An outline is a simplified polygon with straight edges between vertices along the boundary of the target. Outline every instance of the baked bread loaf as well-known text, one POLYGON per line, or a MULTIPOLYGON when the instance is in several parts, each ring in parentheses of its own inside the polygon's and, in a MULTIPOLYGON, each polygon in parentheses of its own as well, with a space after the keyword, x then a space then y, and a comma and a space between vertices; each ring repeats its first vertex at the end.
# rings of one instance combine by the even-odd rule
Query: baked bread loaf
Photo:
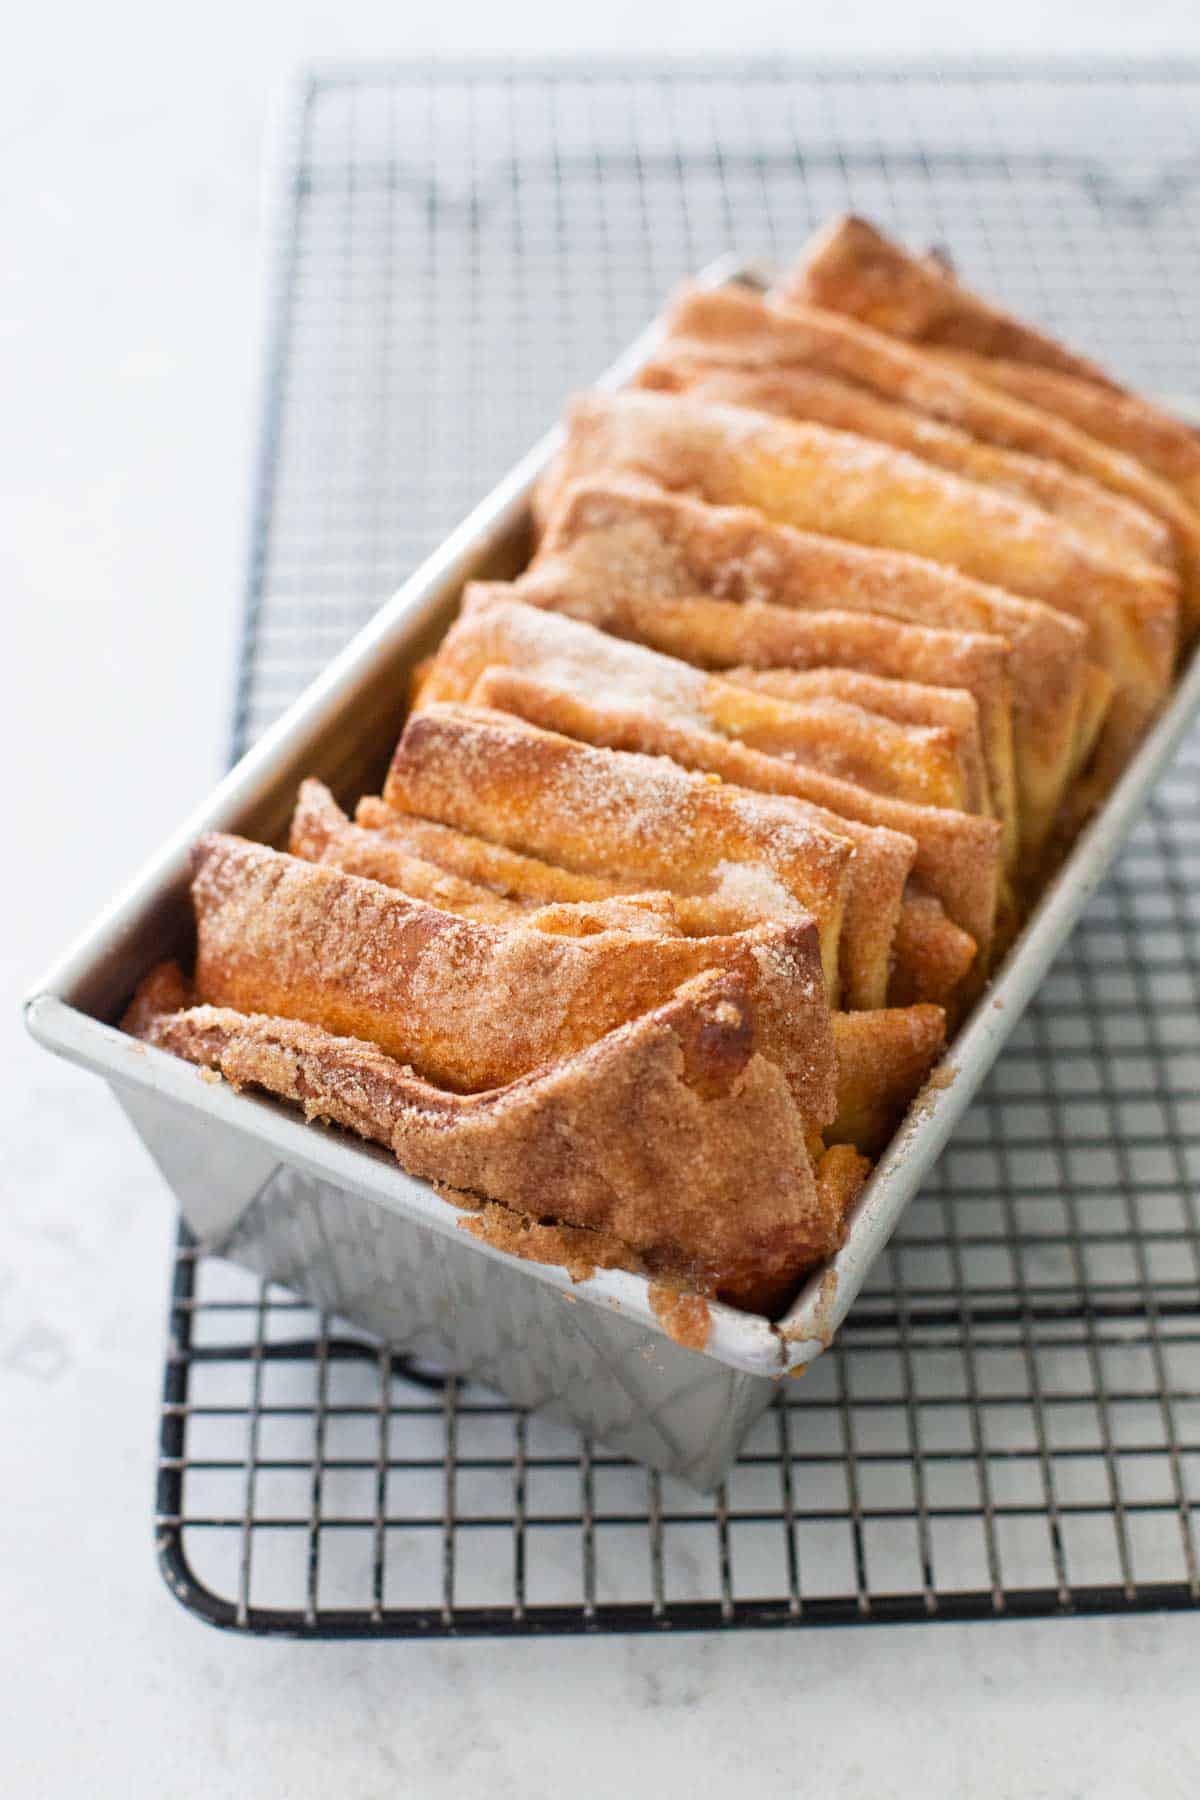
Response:
POLYGON ((504 1253, 562 1264, 574 1278, 621 1266, 686 1299, 657 1307, 666 1329, 702 1348, 709 1299, 778 1317, 807 1273, 836 1251, 868 1174, 1080 825, 1111 787, 1169 689, 1181 638, 1200 622, 1200 439, 1051 337, 968 291, 940 260, 911 256, 861 220, 826 227, 768 296, 736 286, 678 296, 655 354, 625 391, 581 396, 535 499, 535 554, 515 581, 468 583, 457 620, 419 670, 381 795, 340 795, 313 779, 301 784, 285 849, 215 833, 194 849, 195 966, 151 969, 122 1019, 142 1041, 378 1144, 462 1209, 462 1227, 504 1253))

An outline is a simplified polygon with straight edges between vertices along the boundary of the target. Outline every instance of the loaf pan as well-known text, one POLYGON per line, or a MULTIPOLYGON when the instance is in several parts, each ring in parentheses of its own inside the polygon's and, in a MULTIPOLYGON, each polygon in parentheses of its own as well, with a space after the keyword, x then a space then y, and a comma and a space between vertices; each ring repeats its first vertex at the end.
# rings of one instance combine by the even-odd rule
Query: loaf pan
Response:
MULTIPOLYGON (((278 1101, 204 1079, 196 1067, 121 1034, 113 1025, 141 976, 159 959, 186 952, 191 939, 187 853, 200 834, 219 829, 280 845, 301 777, 316 774, 345 802, 378 787, 401 727, 408 672, 445 631, 466 580, 510 577, 527 558, 530 490, 562 439, 555 430, 526 456, 237 765, 35 987, 25 1006, 29 1028, 40 1044, 105 1077, 170 1186, 187 1223, 207 1253, 228 1257, 377 1335, 393 1347, 498 1389, 520 1406, 545 1409, 614 1449, 704 1490, 718 1484, 782 1377, 800 1373, 829 1345, 871 1268, 1126 837, 1146 797, 1200 706, 1200 658, 1184 671, 1166 710, 1040 902, 859 1197, 842 1248, 803 1288, 776 1324, 713 1302, 708 1342, 700 1353, 668 1338, 652 1309, 645 1277, 610 1269, 574 1284, 563 1269, 516 1261, 459 1230, 462 1214, 383 1152, 342 1132, 314 1127, 278 1101)), ((654 325, 603 380, 617 386, 647 356, 658 335, 654 325)), ((706 271, 703 280, 762 282, 759 267, 726 263, 706 271)))

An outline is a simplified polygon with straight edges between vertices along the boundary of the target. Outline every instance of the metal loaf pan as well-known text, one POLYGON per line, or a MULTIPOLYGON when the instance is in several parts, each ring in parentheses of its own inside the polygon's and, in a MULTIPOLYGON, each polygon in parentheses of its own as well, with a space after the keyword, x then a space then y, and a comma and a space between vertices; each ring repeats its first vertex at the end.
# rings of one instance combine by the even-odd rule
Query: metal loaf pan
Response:
MULTIPOLYGON (((206 1250, 244 1264, 411 1353, 488 1384, 523 1406, 543 1407, 619 1451, 705 1489, 718 1483, 784 1374, 799 1373, 827 1347, 879 1254, 1125 838, 1150 789, 1200 705, 1200 657, 1185 672, 1168 708, 1036 910, 863 1191, 840 1252, 807 1282, 784 1319, 775 1324, 714 1303, 707 1348, 699 1354, 669 1340, 651 1308, 644 1278, 606 1270, 575 1286, 562 1269, 518 1262, 459 1231, 460 1213, 382 1152, 348 1135, 312 1126, 280 1102, 204 1080, 195 1067, 124 1036, 112 1024, 148 966, 191 947, 186 856, 200 833, 221 828, 273 843, 282 841, 299 779, 316 773, 346 802, 378 783, 400 730, 407 673, 446 628, 466 579, 511 576, 526 560, 530 490, 561 439, 556 430, 535 447, 217 787, 35 988, 25 1006, 30 1031, 46 1047, 105 1076, 172 1189, 185 1219, 206 1250)), ((656 335, 654 326, 604 379, 615 386, 644 358, 656 335)), ((758 270, 727 263, 707 271, 704 279, 760 281, 758 270)))

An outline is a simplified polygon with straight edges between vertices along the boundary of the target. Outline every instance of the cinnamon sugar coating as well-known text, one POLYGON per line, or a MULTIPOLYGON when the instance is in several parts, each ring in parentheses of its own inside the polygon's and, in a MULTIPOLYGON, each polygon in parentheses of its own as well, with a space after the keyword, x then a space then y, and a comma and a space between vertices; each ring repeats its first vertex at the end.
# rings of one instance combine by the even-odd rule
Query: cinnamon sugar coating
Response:
POLYGON ((503 927, 485 925, 442 911, 375 882, 216 833, 197 846, 193 890, 198 936, 195 988, 201 1002, 306 1021, 340 1035, 370 1040, 429 1079, 461 1092, 495 1087, 576 1050, 668 998, 682 983, 710 968, 740 972, 757 1010, 759 1037, 792 1083, 805 1117, 819 1125, 832 1109, 832 1053, 814 928, 805 920, 714 938, 686 938, 665 918, 644 911, 639 930, 606 928, 579 936, 537 929, 536 918, 503 927))
POLYGON ((939 260, 913 258, 868 221, 850 214, 833 218, 819 229, 775 288, 779 298, 847 313, 877 330, 915 343, 964 349, 1056 369, 1111 388, 1113 382, 1099 366, 965 287, 939 260))
POLYGON ((321 782, 309 778, 301 784, 290 828, 289 849, 292 855, 310 862, 325 863, 346 873, 374 880, 439 909, 486 924, 503 925, 526 917, 531 908, 409 847, 395 829, 373 830, 350 821, 321 782))
MULTIPOLYGON (((760 366, 739 354, 751 347, 706 328, 712 320, 702 317, 697 335, 691 336, 683 309, 677 327, 653 362, 639 373, 636 385, 658 391, 686 393, 704 402, 736 405, 789 418, 823 424, 895 446, 966 479, 1007 492, 1058 517, 1111 554, 1175 567, 1172 534, 1164 522, 1136 503, 1053 461, 979 440, 957 426, 943 422, 835 374, 808 366, 760 366)), ((749 310, 748 335, 754 336, 756 299, 719 295, 718 302, 749 310)))
POLYGON ((571 732, 538 729, 526 720, 536 698, 558 708, 558 698, 527 683, 518 710, 515 690, 506 696, 507 711, 449 706, 432 707, 410 718, 389 771, 384 797, 397 808, 436 818, 576 868, 618 870, 625 878, 701 895, 736 885, 763 888, 811 909, 820 922, 821 891, 813 888, 812 843, 830 838, 847 851, 833 943, 835 961, 824 963, 828 993, 837 998, 839 970, 847 1005, 881 1004, 886 991, 891 943, 915 846, 902 834, 849 823, 814 805, 692 774, 667 754, 612 754, 587 743, 586 718, 573 715, 571 732))
POLYGON ((946 1017, 938 1007, 919 1005, 868 1015, 836 1014, 833 1022, 839 1067, 838 1115, 827 1135, 829 1142, 850 1144, 870 1155, 877 1155, 887 1143, 912 1098, 928 1076, 944 1047, 946 1017))
POLYGON ((1146 466, 1172 485, 1193 510, 1200 510, 1200 441, 1192 427, 1140 396, 1100 387, 1075 375, 1008 360, 955 351, 942 353, 966 375, 1017 399, 1071 421, 1079 429, 1146 466))
POLYGON ((847 220, 817 237, 774 291, 781 310, 844 319, 876 353, 893 391, 905 390, 914 405, 965 427, 977 438, 1054 460, 1137 502, 1168 525, 1184 570, 1187 613, 1194 626, 1200 608, 1200 470, 1187 426, 1116 383, 1097 366, 971 294, 941 264, 913 257, 860 220, 847 220), (989 360, 1037 371, 1039 380, 986 377, 981 364, 989 360), (890 360, 880 346, 890 343, 913 364, 890 360))
MULTIPOLYGON (((908 868, 941 903, 949 919, 973 938, 985 962, 990 945, 1000 890, 1001 866, 1000 828, 993 819, 881 797, 853 784, 760 752, 664 716, 650 700, 638 696, 626 707, 595 702, 514 671, 492 668, 480 680, 474 697, 487 706, 511 712, 548 733, 614 750, 670 759, 682 768, 717 774, 733 796, 753 792, 822 808, 834 822, 844 821, 910 841, 916 848, 908 868)), ((882 961, 878 884, 861 892, 855 882, 854 936, 841 966, 849 1005, 881 1005, 886 992, 887 970, 882 961), (864 938, 875 949, 858 954, 864 938)), ((903 880, 888 917, 887 952, 899 917, 903 880)), ((869 879, 866 864, 855 852, 863 881, 869 879)), ((434 712, 416 715, 409 731, 434 712)))
POLYGON ((1114 765, 1130 753, 1161 699, 1174 668, 1179 583, 1165 570, 1113 560, 1036 508, 936 468, 905 452, 847 433, 731 407, 705 405, 683 396, 628 392, 583 396, 569 410, 567 443, 547 481, 549 502, 574 480, 599 474, 630 474, 690 492, 710 503, 750 505, 777 523, 924 556, 984 581, 1046 603, 1084 623, 1092 656, 1112 674, 1117 688, 1103 734, 1114 765))
POLYGON ((389 769, 383 798, 397 810, 431 818, 583 872, 600 872, 651 886, 709 893, 734 866, 758 868, 818 921, 827 987, 836 991, 838 958, 852 842, 806 810, 708 782, 661 757, 610 756, 495 711, 441 705, 410 717, 389 769))
POLYGON ((953 735, 938 724, 903 721, 827 692, 801 697, 747 694, 743 688, 675 659, 619 640, 584 623, 522 603, 510 588, 468 587, 459 618, 445 638, 421 689, 421 705, 469 701, 482 674, 496 666, 510 667, 541 681, 621 702, 647 694, 679 721, 730 737, 747 746, 840 776, 878 792, 921 803, 967 810, 969 778, 953 735))
POLYGON ((355 810, 357 825, 465 881, 468 887, 482 886, 525 906, 598 900, 641 889, 645 884, 632 884, 607 876, 576 871, 512 849, 441 822, 396 811, 378 796, 363 796, 355 810))
MULTIPOLYGON (((676 652, 694 625, 724 644, 732 630, 753 631, 767 646, 760 655, 733 651, 731 660, 761 662, 773 654, 786 664, 779 611, 837 613, 992 639, 991 657, 977 641, 966 650, 988 735, 990 779, 1000 817, 1016 819, 1023 851, 1032 856, 1048 836, 1070 772, 1088 655, 1086 630, 1076 620, 1037 602, 1026 601, 920 556, 859 545, 771 523, 748 507, 715 507, 629 477, 583 481, 564 493, 522 592, 535 583, 550 584, 576 614, 606 588, 622 596, 639 596, 634 636, 648 628, 652 603, 701 595, 744 607, 769 606, 773 613, 751 625, 684 615, 669 642, 655 642, 676 652)), ((920 649, 907 639, 885 650, 879 623, 862 624, 855 648, 869 641, 872 655, 892 657, 880 672, 937 669, 945 642, 920 649), (934 660, 906 662, 918 653, 934 660)))
POLYGON ((968 689, 937 686, 840 667, 803 669, 772 666, 756 668, 742 665, 728 670, 729 681, 784 700, 802 703, 820 697, 834 698, 900 723, 935 728, 944 734, 952 745, 962 784, 960 810, 995 816, 983 750, 978 701, 968 689))
POLYGON ((757 1050, 753 1005, 739 975, 711 972, 686 983, 667 1003, 556 1063, 492 1091, 464 1097, 421 1080, 374 1044, 292 1019, 203 1005, 159 1012, 140 995, 126 1022, 145 1041, 219 1072, 235 1086, 257 1086, 389 1148, 408 1172, 479 1200, 491 1200, 521 1219, 562 1223, 597 1236, 597 1263, 612 1251, 626 1265, 661 1273, 747 1309, 771 1314, 783 1307, 804 1271, 830 1253, 840 1240, 845 1195, 814 1180, 802 1122, 780 1069, 757 1050))
POLYGON ((860 218, 834 220, 807 248, 777 290, 778 297, 846 313, 884 333, 943 354, 965 374, 1076 426, 1079 430, 1142 463, 1174 486, 1194 508, 1200 507, 1200 442, 1189 426, 1159 406, 1125 388, 1101 367, 972 292, 939 260, 915 257, 860 218))
POLYGON ((788 677, 793 684, 785 697, 834 696, 903 723, 937 726, 949 733, 966 787, 966 810, 988 812, 1002 819, 1006 857, 1015 853, 1017 831, 1007 644, 994 637, 908 626, 883 616, 832 611, 804 613, 751 600, 742 605, 705 596, 678 596, 626 592, 600 577, 587 554, 576 560, 569 550, 547 559, 513 584, 471 583, 464 593, 464 610, 479 601, 513 597, 587 623, 705 669, 720 670, 742 686, 788 677))

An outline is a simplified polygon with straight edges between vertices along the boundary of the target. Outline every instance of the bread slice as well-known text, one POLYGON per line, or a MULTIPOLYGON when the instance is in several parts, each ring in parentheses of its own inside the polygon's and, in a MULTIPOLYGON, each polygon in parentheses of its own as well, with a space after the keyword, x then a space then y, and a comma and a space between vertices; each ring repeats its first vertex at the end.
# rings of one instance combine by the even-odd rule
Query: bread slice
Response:
POLYGON ((963 786, 961 810, 995 816, 982 744, 978 701, 972 691, 876 675, 842 667, 793 668, 741 666, 728 670, 728 681, 791 702, 803 704, 830 697, 899 723, 937 729, 951 741, 963 786))
POLYGON ((847 356, 855 361, 869 355, 887 392, 904 393, 911 403, 990 442, 1052 459, 1141 504, 1170 527, 1183 568, 1185 617, 1192 630, 1200 616, 1200 470, 1188 426, 1118 385, 1103 370, 970 293, 937 261, 915 259, 860 220, 848 220, 818 238, 774 290, 775 305, 829 334, 824 322, 839 315, 847 327, 847 356), (980 366, 957 360, 961 354, 1063 377, 1063 382, 980 379, 980 366), (891 342, 900 356, 896 361, 882 347, 891 342))
POLYGON ((1052 605, 1086 625, 1092 656, 1112 675, 1116 689, 1101 740, 1111 769, 1119 768, 1144 731, 1165 692, 1174 663, 1179 586, 1166 571, 1112 561, 1038 509, 935 468, 901 451, 825 427, 787 422, 739 408, 702 405, 679 396, 626 392, 585 396, 571 407, 566 445, 551 476, 551 487, 590 475, 621 473, 642 476, 716 504, 748 504, 776 522, 880 547, 923 555, 975 577, 1052 605))
POLYGON ((930 1073, 944 1048, 945 1020, 940 1008, 918 1005, 871 1015, 836 1014, 833 1022, 839 1069, 837 1118, 824 1136, 829 1143, 849 1143, 870 1156, 877 1156, 887 1144, 907 1107, 930 1073))
POLYGON ((1098 386, 1075 375, 1018 362, 957 351, 942 353, 964 374, 1016 399, 1065 420, 1111 448, 1137 460, 1173 486, 1194 511, 1200 509, 1200 440, 1192 427, 1141 396, 1098 386))
MULTIPOLYGON (((475 877, 523 914, 540 906, 543 925, 551 905, 625 895, 646 899, 645 883, 585 875, 427 819, 394 811, 380 798, 366 795, 355 810, 359 826, 403 846, 418 846, 429 861, 452 876, 463 877, 469 891, 475 877)), ((960 992, 976 957, 975 940, 952 923, 937 900, 910 880, 904 887, 892 942, 891 968, 886 997, 889 1004, 909 1004, 919 996, 946 1005, 960 992)), ((802 911, 797 901, 757 865, 723 864, 710 888, 701 893, 680 893, 677 875, 671 891, 676 920, 687 934, 716 935, 757 923, 786 921, 802 911)), ((862 906, 872 905, 871 888, 864 885, 862 906)), ((296 818, 305 806, 304 794, 316 784, 305 784, 296 818)), ((340 851, 335 846, 323 853, 336 861, 340 851)), ((871 846, 872 836, 865 832, 858 842, 871 846)), ((852 893, 847 908, 853 912, 857 899, 852 893)))
POLYGON ((684 661, 626 642, 562 614, 522 603, 512 588, 476 585, 467 590, 459 618, 444 639, 421 690, 421 705, 468 701, 481 674, 492 665, 505 665, 549 683, 581 687, 593 698, 611 698, 616 703, 651 690, 662 708, 680 721, 722 734, 746 746, 853 781, 871 791, 922 804, 966 810, 972 779, 952 734, 940 726, 899 720, 828 692, 784 697, 707 674, 684 661))
POLYGON ((604 928, 581 935, 537 928, 536 919, 503 927, 480 924, 422 903, 384 885, 222 834, 211 834, 195 850, 192 894, 197 924, 196 995, 203 1003, 294 1019, 374 1043, 438 1085, 466 1093, 496 1087, 575 1051, 668 998, 682 983, 710 968, 738 971, 756 1008, 759 1037, 787 1075, 806 1120, 816 1129, 832 1114, 832 1050, 815 926, 799 920, 711 938, 687 937, 669 916, 645 911, 637 929, 604 928))
POLYGON ((449 1093, 415 1074, 373 1043, 295 1019, 196 1003, 178 969, 166 964, 144 980, 123 1024, 143 1041, 215 1071, 235 1086, 258 1087, 390 1149, 406 1171, 437 1184, 458 1204, 481 1209, 480 1223, 505 1249, 566 1262, 577 1277, 614 1264, 639 1270, 769 1317, 784 1309, 803 1273, 838 1247, 847 1207, 866 1169, 860 1158, 850 1167, 858 1182, 815 1180, 804 1124, 782 1072, 759 1048, 755 1009, 745 978, 733 971, 701 973, 657 1007, 558 1061, 483 1094, 449 1093))
POLYGON ((944 668, 945 679, 969 687, 979 701, 993 797, 1011 849, 1016 820, 1025 860, 1033 861, 1049 832, 1074 763, 1088 660, 1086 629, 1048 606, 1018 598, 921 557, 860 546, 771 524, 746 507, 715 507, 646 482, 598 478, 567 490, 548 527, 539 556, 520 584, 523 596, 715 669, 743 662, 764 666, 833 659, 838 647, 877 673, 931 680, 944 668), (782 608, 794 614, 830 613, 821 627, 785 624, 782 608), (932 641, 894 632, 901 625, 939 633, 932 641), (849 611, 861 620, 853 636, 843 622, 849 611), (949 633, 967 634, 971 641, 954 646, 949 633))
POLYGON ((748 878, 801 905, 818 922, 827 984, 836 998, 840 936, 851 867, 859 841, 821 821, 814 810, 740 792, 689 773, 664 758, 611 756, 502 714, 477 708, 440 705, 410 717, 389 768, 382 798, 396 810, 438 821, 579 872, 602 874, 634 885, 697 894, 721 888, 735 870, 746 868, 748 878))
POLYGON ((830 219, 813 237, 774 289, 777 298, 846 313, 877 330, 915 343, 967 350, 1061 371, 1110 388, 1115 385, 1098 365, 964 287, 939 259, 916 259, 867 221, 851 214, 830 219))
POLYGON ((882 332, 937 351, 967 376, 1059 419, 1147 467, 1176 489, 1194 510, 1200 508, 1200 440, 1185 422, 1121 385, 1096 364, 967 289, 940 259, 915 257, 859 218, 837 219, 814 240, 777 289, 778 297, 846 313, 882 332))
MULTIPOLYGON (((513 669, 492 667, 480 679, 473 696, 476 705, 513 713, 546 731, 613 749, 670 758, 683 768, 702 771, 738 788, 820 807, 834 820, 888 833, 916 844, 911 872, 939 900, 948 918, 975 942, 977 974, 986 970, 1000 895, 1001 865, 999 828, 994 820, 897 801, 740 745, 713 733, 674 721, 648 693, 626 703, 590 700, 584 692, 555 686, 513 669)), ((843 982, 849 1007, 883 1005, 887 990, 886 964, 867 952, 881 940, 878 879, 875 875, 860 888, 852 885, 844 930, 843 982)), ((899 905, 887 920, 889 945, 899 919, 899 905)), ((850 873, 868 876, 865 867, 850 873)))
POLYGON ((885 1001, 892 941, 905 885, 916 851, 909 838, 832 818, 817 806, 742 789, 655 755, 613 755, 558 732, 540 729, 498 710, 439 705, 411 717, 392 761, 383 796, 392 807, 464 829, 530 855, 586 872, 602 872, 639 885, 705 895, 735 882, 800 903, 828 927, 822 944, 833 943, 833 966, 823 957, 831 1004, 837 1004, 841 987, 847 1006, 876 1006, 885 1001), (831 863, 829 845, 847 853, 831 863))
POLYGON ((1177 564, 1171 532, 1163 521, 1141 506, 1052 461, 976 439, 967 432, 835 375, 805 366, 764 368, 720 361, 723 345, 685 338, 670 339, 654 361, 639 371, 635 385, 655 391, 684 393, 707 403, 738 405, 787 418, 821 423, 904 449, 949 472, 1011 494, 1059 518, 1110 554, 1175 568, 1177 564))
MULTIPOLYGON (((549 884, 561 878, 565 894, 582 878, 506 850, 495 860, 496 847, 466 834, 395 813, 380 799, 361 801, 357 816, 372 823, 352 825, 323 784, 310 779, 302 785, 292 826, 292 842, 298 853, 342 868, 359 857, 363 838, 397 845, 412 831, 416 841, 432 845, 458 868, 487 869, 493 880, 502 873, 508 899, 448 873, 447 879, 459 886, 453 897, 472 907, 481 890, 509 909, 506 920, 569 933, 618 926, 646 910, 705 934, 730 928, 728 899, 672 898, 662 893, 609 894, 548 901, 549 884), (524 890, 533 885, 542 904, 531 902, 524 890)), ((909 1006, 878 1012, 878 1032, 857 1033, 840 1025, 843 1015, 833 1014, 834 1043, 844 1046, 838 1055, 836 1124, 822 1128, 828 1141, 854 1142, 855 1119, 870 1117, 861 1148, 875 1147, 875 1118, 902 1112, 928 1073, 928 1062, 917 1071, 912 1052, 913 1031, 934 1057, 944 1039, 945 1013, 939 1005, 917 1005, 909 1030, 900 1028, 909 1006), (880 1089, 880 1113, 868 1115, 862 1093, 868 1081, 880 1089), (871 1070, 863 1068, 868 1053, 874 1059, 871 1070)), ((751 889, 741 925, 772 922, 792 915, 754 902, 751 889)), ((917 920, 925 908, 941 909, 930 896, 913 895, 907 906, 917 920)), ((962 976, 957 967, 946 988, 951 991, 962 976)))
POLYGON ((456 915, 490 925, 504 925, 524 921, 533 907, 470 877, 425 854, 394 831, 373 830, 351 822, 322 782, 309 778, 301 784, 291 824, 288 847, 291 855, 307 861, 324 864, 402 891, 407 896, 456 915))

